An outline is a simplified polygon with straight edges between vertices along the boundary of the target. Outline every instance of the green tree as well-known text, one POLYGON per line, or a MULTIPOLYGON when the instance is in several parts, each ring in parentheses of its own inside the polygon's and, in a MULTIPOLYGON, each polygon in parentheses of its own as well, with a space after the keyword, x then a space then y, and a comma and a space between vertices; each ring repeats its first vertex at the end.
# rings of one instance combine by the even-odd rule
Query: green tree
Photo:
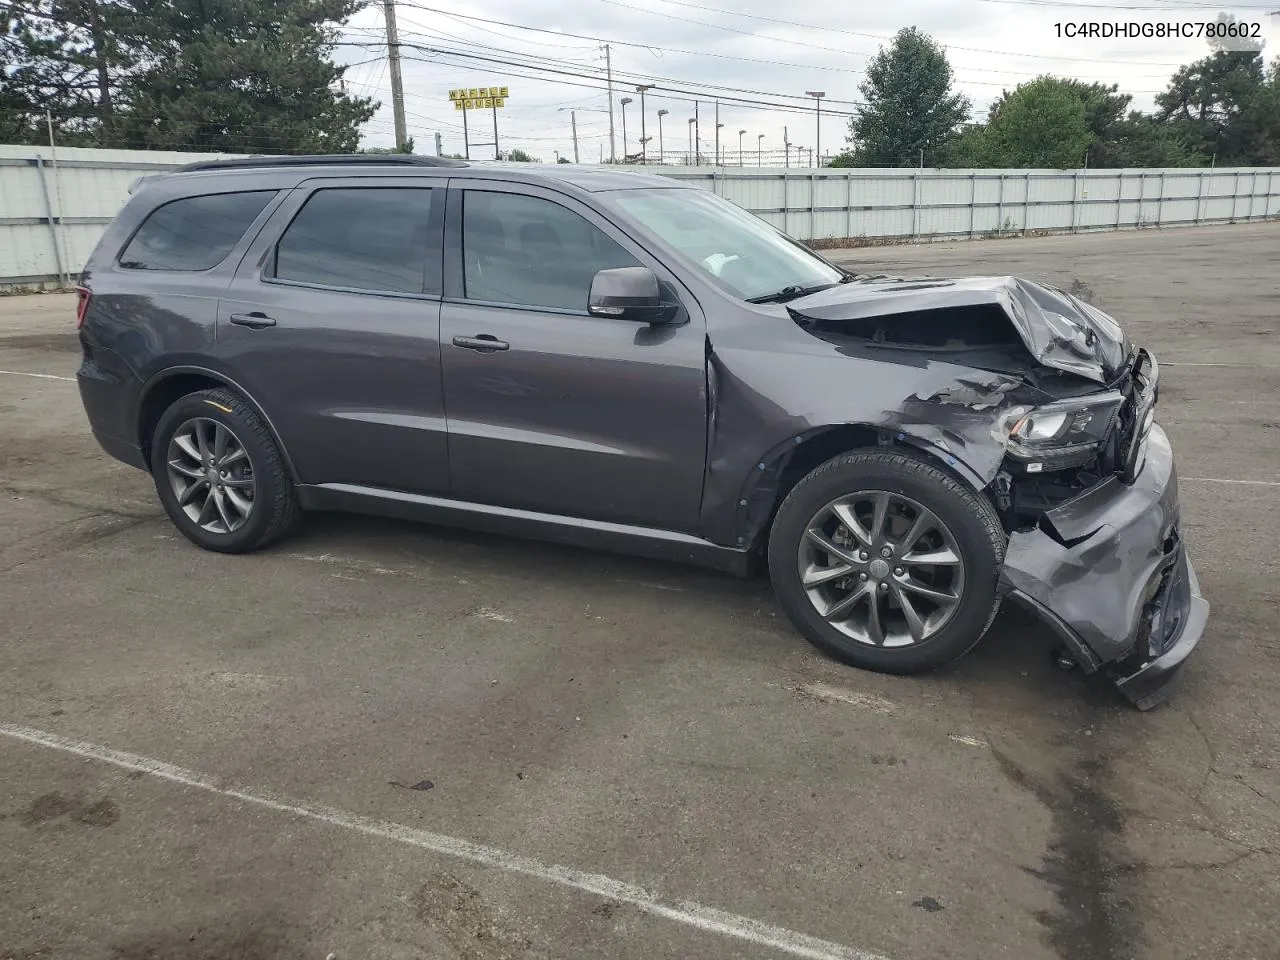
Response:
POLYGON ((0 130, 6 140, 41 141, 45 111, 51 113, 60 142, 112 146, 258 152, 349 152, 357 147, 359 125, 370 117, 377 106, 367 99, 347 97, 340 88, 343 70, 330 60, 338 28, 364 0, 4 0, 0 7, 0 130))
POLYGON ((391 154, 414 154, 414 138, 408 137, 403 147, 373 147, 361 149, 359 153, 366 154, 388 155, 391 154))
POLYGON ((538 162, 534 157, 522 149, 515 148, 509 151, 502 152, 501 156, 503 160, 514 162, 538 162))
POLYGON ((1105 142, 1098 143, 1089 150, 1089 166, 1094 167, 1190 167, 1206 165, 1208 161, 1189 144, 1182 130, 1176 125, 1161 122, 1156 118, 1131 110, 1129 117, 1113 125, 1105 142))
POLYGON ((1077 168, 1083 164, 1086 151, 1096 138, 1089 128, 1084 101, 1079 94, 1057 78, 1044 76, 1025 83, 1005 94, 993 105, 987 126, 966 133, 953 155, 966 165, 993 167, 1033 167, 1063 169, 1077 168))
POLYGON ((344 70, 329 60, 338 27, 360 7, 360 0, 131 0, 147 12, 145 41, 152 57, 146 67, 132 74, 122 90, 129 112, 117 120, 120 137, 132 145, 145 148, 267 153, 272 152, 336 153, 356 150, 359 125, 370 118, 377 107, 370 99, 346 97, 338 87, 344 70))
POLYGON ((109 127, 119 81, 136 60, 138 50, 133 20, 120 3, 92 0, 7 0, 0 8, 0 138, 10 142, 46 142, 47 136, 46 113, 61 143, 90 144, 100 139, 104 129, 109 127))
MULTIPOLYGON (((1174 128, 1180 137, 1207 161, 1213 159, 1220 165, 1274 164, 1280 157, 1280 118, 1277 114, 1277 63, 1268 74, 1262 54, 1262 43, 1257 43, 1244 50, 1224 50, 1220 41, 1210 40, 1210 56, 1182 67, 1174 74, 1166 90, 1156 97, 1157 117, 1174 128)), ((1220 14, 1219 19, 1229 21, 1235 18, 1220 14)))
POLYGON ((887 49, 883 47, 867 66, 867 78, 860 88, 867 105, 858 107, 849 127, 851 166, 914 164, 923 149, 926 158, 938 156, 954 140, 958 126, 968 118, 971 104, 966 96, 953 91, 953 73, 943 47, 913 26, 899 31, 887 49))

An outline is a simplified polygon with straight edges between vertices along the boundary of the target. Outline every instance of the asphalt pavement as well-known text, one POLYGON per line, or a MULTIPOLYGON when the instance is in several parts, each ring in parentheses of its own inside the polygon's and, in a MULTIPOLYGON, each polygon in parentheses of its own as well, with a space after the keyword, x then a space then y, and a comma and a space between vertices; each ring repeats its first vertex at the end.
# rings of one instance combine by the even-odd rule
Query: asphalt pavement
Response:
POLYGON ((75 386, 74 299, 63 295, 0 298, 0 960, 190 960, 809 957, 893 960, 1276 958, 1275 911, 1280 895, 1280 642, 1274 629, 1280 495, 1280 222, 1207 228, 855 249, 827 253, 858 271, 918 274, 1009 273, 1071 287, 1120 319, 1162 362, 1161 418, 1177 450, 1187 543, 1212 611, 1208 632, 1168 705, 1137 713, 1106 684, 1054 666, 1044 631, 1017 611, 1003 612, 979 648, 955 665, 926 677, 894 678, 848 669, 817 654, 786 622, 765 581, 439 528, 332 515, 310 517, 296 536, 263 553, 237 558, 202 552, 174 533, 146 476, 106 458, 90 436, 75 386))

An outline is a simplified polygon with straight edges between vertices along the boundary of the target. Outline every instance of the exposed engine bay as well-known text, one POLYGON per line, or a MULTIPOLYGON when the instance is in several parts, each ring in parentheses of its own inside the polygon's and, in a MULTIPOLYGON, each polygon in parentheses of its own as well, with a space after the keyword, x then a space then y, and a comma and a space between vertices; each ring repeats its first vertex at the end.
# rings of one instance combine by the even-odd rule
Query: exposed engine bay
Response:
POLYGON ((1007 531, 1034 529, 1046 512, 1090 490, 1108 477, 1130 474, 1140 420, 1150 407, 1141 403, 1142 373, 1155 367, 1148 354, 1131 346, 1114 320, 1068 293, 1014 278, 966 280, 909 280, 862 278, 840 287, 825 304, 819 294, 791 307, 791 318, 809 333, 857 356, 912 366, 940 361, 997 375, 966 380, 952 388, 908 401, 906 411, 929 420, 928 405, 962 406, 993 427, 1006 452, 989 482, 991 494, 1007 531))

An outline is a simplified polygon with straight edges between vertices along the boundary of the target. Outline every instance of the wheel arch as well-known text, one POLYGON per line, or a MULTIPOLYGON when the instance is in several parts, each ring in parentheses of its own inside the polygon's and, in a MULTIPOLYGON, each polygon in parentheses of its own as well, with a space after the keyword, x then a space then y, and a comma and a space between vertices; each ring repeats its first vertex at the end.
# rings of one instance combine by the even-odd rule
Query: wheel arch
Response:
POLYGON ((163 414, 177 399, 200 390, 222 388, 234 390, 252 408, 265 424, 282 457, 294 483, 301 483, 288 450, 270 417, 251 393, 231 377, 219 371, 197 365, 183 365, 165 369, 148 379, 140 392, 135 420, 138 443, 149 470, 150 464, 151 444, 155 428, 163 414))
POLYGON ((738 497, 734 528, 737 547, 759 553, 767 548, 768 532, 779 507, 795 484, 812 470, 833 457, 858 449, 888 448, 915 452, 933 465, 953 476, 977 493, 983 493, 989 482, 953 453, 906 429, 887 427, 883 424, 844 423, 821 426, 790 438, 761 456, 738 497))

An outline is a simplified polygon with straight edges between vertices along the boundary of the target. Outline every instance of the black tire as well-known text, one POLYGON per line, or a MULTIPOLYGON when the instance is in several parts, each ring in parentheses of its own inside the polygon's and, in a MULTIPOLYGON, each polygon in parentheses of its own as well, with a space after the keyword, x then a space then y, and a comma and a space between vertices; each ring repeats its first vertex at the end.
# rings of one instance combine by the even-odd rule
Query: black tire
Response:
POLYGON ((965 654, 980 640, 990 626, 1000 602, 997 590, 1007 539, 991 501, 944 470, 919 457, 897 451, 863 450, 844 453, 816 468, 796 484, 777 511, 771 530, 768 550, 770 574, 777 597, 794 625, 817 647, 841 662, 880 673, 910 674, 937 668, 965 654), (806 592, 799 567, 799 550, 811 520, 828 504, 859 491, 885 491, 907 497, 928 509, 947 526, 963 561, 964 578, 959 601, 950 616, 932 635, 903 647, 872 646, 837 629, 820 614, 806 592))
POLYGON ((301 511, 290 475, 278 446, 262 419, 246 401, 231 389, 219 388, 199 391, 179 398, 162 415, 154 431, 151 448, 151 470, 157 493, 172 522, 189 540, 206 549, 226 553, 245 553, 257 550, 287 535, 301 519, 301 511), (168 474, 168 453, 174 434, 193 418, 209 419, 228 427, 243 447, 251 466, 254 485, 253 507, 241 526, 229 532, 211 532, 192 520, 178 503, 178 496, 168 474))

